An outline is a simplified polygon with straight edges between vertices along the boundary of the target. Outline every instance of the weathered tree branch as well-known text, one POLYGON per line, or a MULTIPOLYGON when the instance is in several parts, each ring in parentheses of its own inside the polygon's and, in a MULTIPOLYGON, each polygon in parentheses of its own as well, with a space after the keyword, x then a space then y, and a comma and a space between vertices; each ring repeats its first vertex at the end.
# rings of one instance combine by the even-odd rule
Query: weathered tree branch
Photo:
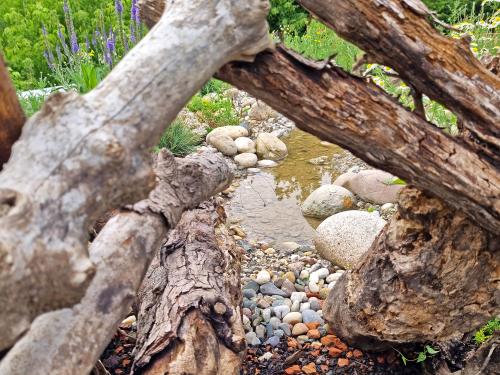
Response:
POLYGON ((412 85, 419 92, 444 105, 458 116, 468 132, 462 135, 463 141, 470 144, 495 168, 500 167, 500 78, 493 74, 474 57, 467 42, 445 37, 432 27, 428 20, 430 13, 426 6, 419 0, 392 0, 384 1, 360 0, 354 4, 341 0, 324 1, 312 0, 299 0, 300 4, 333 29, 341 36, 357 45, 369 54, 372 61, 391 67, 398 72, 402 79, 412 85))
POLYGON ((19 137, 25 121, 25 116, 18 100, 15 88, 11 81, 3 58, 0 53, 0 171, 1 171, 3 164, 9 159, 12 146, 19 137))
POLYGON ((154 185, 154 175, 149 166, 150 148, 156 144, 165 126, 171 122, 185 103, 221 65, 235 59, 248 60, 270 44, 265 17, 269 6, 267 0, 253 0, 244 2, 195 0, 188 2, 168 1, 169 10, 144 39, 130 52, 95 90, 84 96, 73 93, 52 95, 41 111, 28 120, 21 138, 14 146, 12 156, 0 176, 0 259, 5 259, 0 265, 0 303, 3 307, 0 313, 0 350, 7 348, 27 329, 33 318, 44 312, 73 305, 80 300, 96 270, 88 257, 86 231, 88 224, 109 209, 144 198, 154 185))
MULTIPOLYGON (((334 67, 313 68, 280 49, 272 53, 266 52, 259 54, 253 64, 239 63, 227 64, 217 73, 218 77, 255 96, 289 117, 302 129, 348 149, 356 155, 373 165, 403 178, 420 188, 432 192, 456 208, 464 211, 494 233, 500 226, 500 208, 498 204, 500 191, 500 176, 497 169, 476 154, 476 150, 447 135, 418 116, 405 109, 376 86, 334 67)), ((143 0, 143 4, 149 4, 141 13, 148 24, 153 25, 159 12, 150 9, 162 9, 163 3, 159 0, 143 0)))
POLYGON ((82 374, 89 373, 111 338, 120 322, 128 313, 148 266, 164 240, 168 229, 175 227, 184 211, 195 207, 230 184, 233 174, 222 156, 208 151, 182 159, 176 159, 166 151, 161 151, 155 168, 159 182, 149 199, 141 202, 115 216, 107 223, 89 248, 91 260, 96 266, 96 274, 81 301, 73 307, 46 313, 34 320, 29 331, 8 353, 0 364, 0 374, 22 375, 30 373, 36 368, 39 374, 82 374))
POLYGON ((185 213, 166 243, 149 268, 139 293, 138 302, 139 306, 137 340, 135 354, 134 372, 146 374, 191 374, 196 375, 207 374, 238 375, 245 346, 244 331, 241 321, 240 254, 232 237, 225 226, 225 214, 223 208, 214 202, 207 202, 203 206, 185 213))
POLYGON ((500 265, 499 238, 479 227, 462 213, 452 209, 437 198, 430 198, 415 189, 405 188, 400 195, 399 210, 394 219, 385 227, 365 257, 355 270, 349 271, 341 278, 329 297, 324 309, 324 317, 333 323, 337 334, 350 342, 369 350, 386 349, 398 343, 458 340, 484 323, 492 317, 500 314, 499 294, 500 286, 500 265))

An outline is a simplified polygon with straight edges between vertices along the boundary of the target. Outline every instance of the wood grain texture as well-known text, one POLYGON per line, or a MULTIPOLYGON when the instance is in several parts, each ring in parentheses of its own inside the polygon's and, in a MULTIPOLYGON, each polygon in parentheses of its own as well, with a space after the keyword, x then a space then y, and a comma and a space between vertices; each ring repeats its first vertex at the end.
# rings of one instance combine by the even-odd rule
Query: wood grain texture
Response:
POLYGON ((87 227, 107 210, 144 199, 154 186, 154 174, 151 169, 150 152, 164 130, 194 93, 224 64, 235 59, 249 60, 256 53, 270 45, 266 16, 269 6, 266 0, 239 2, 228 0, 196 0, 187 2, 169 1, 169 10, 158 23, 124 58, 96 89, 82 97, 74 93, 52 94, 41 110, 27 121, 22 136, 14 146, 11 158, 0 175, 0 258, 7 260, 0 264, 0 304, 5 307, 0 311, 0 350, 7 348, 28 328, 31 321, 40 313, 74 305, 81 299, 95 272, 95 266, 89 259, 87 247, 87 227))
POLYGON ((400 196, 398 213, 384 229, 357 267, 343 275, 331 292, 323 309, 325 319, 331 322, 337 334, 349 342, 368 350, 382 350, 398 344, 410 342, 447 342, 453 340, 461 340, 464 334, 472 332, 500 313, 500 251, 500 238, 487 232, 462 213, 452 209, 439 199, 429 197, 415 189, 405 188, 400 196))
POLYGON ((10 79, 6 65, 2 55, 0 53, 0 172, 3 165, 10 157, 12 145, 20 137, 22 128, 25 121, 25 116, 18 99, 15 88, 10 79))
POLYGON ((180 221, 154 260, 147 272, 138 296, 139 307, 137 341, 135 353, 134 373, 149 374, 186 374, 199 375, 203 374, 238 375, 245 346, 245 334, 241 320, 241 308, 240 271, 241 255, 232 237, 225 226, 225 211, 216 201, 210 201, 195 209, 184 213, 180 221))
POLYGON ((463 142, 469 144, 496 169, 500 168, 500 79, 487 69, 472 53, 468 42, 464 39, 454 39, 443 36, 429 22, 430 16, 426 6, 419 0, 361 0, 354 3, 338 0, 325 1, 311 0, 299 0, 300 4, 333 29, 341 36, 357 45, 367 53, 369 61, 392 67, 401 77, 421 93, 442 104, 457 115, 466 131, 461 135, 463 142))
POLYGON ((71 308, 66 308, 42 314, 33 321, 29 330, 8 353, 0 363, 0 374, 22 375, 32 373, 35 367, 40 374, 62 375, 67 374, 88 374, 111 339, 118 325, 130 310, 142 280, 151 261, 158 252, 169 230, 175 226, 185 210, 191 209, 229 186, 234 175, 221 154, 207 151, 181 159, 174 158, 170 153, 163 151, 156 160, 155 170, 158 180, 157 186, 148 199, 124 210, 110 219, 89 247, 90 258, 96 268, 96 273, 80 302, 71 308))

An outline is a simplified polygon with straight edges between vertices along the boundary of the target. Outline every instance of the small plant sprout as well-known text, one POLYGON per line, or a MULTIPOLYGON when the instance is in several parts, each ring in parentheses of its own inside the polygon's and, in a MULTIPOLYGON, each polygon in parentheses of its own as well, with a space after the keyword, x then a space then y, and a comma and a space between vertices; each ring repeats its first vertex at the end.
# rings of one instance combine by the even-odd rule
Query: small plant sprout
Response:
POLYGON ((425 345, 425 346, 422 351, 419 352, 416 358, 411 359, 407 357, 401 352, 398 350, 394 348, 393 349, 399 354, 404 365, 406 365, 410 362, 421 363, 425 361, 429 358, 434 356, 439 353, 439 351, 429 345, 425 345))

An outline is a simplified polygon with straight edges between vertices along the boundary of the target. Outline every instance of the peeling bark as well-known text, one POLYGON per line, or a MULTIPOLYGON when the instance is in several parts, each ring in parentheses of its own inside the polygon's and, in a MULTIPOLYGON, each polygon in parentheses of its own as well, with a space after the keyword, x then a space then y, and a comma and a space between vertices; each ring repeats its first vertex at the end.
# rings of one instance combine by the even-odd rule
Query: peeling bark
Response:
POLYGON ((3 164, 9 159, 12 146, 19 137, 25 121, 25 116, 18 100, 15 88, 11 81, 3 58, 0 53, 0 172, 3 164))
POLYGON ((447 341, 460 338, 500 313, 500 266, 499 238, 479 227, 462 213, 450 208, 439 199, 429 197, 415 189, 407 188, 400 195, 399 210, 395 217, 379 235, 369 251, 356 269, 348 272, 340 280, 330 294, 323 310, 325 319, 332 323, 333 329, 347 341, 369 350, 384 349, 396 344, 409 342, 447 341))
POLYGON ((159 183, 148 199, 130 207, 111 218, 90 246, 89 251, 92 262, 96 265, 96 274, 80 302, 73 307, 49 312, 36 318, 28 331, 7 354, 0 363, 0 374, 22 375, 32 373, 35 368, 39 374, 88 374, 105 348, 119 324, 129 311, 147 268, 163 242, 168 230, 174 227, 185 210, 193 208, 229 185, 233 176, 222 155, 206 151, 183 159, 177 159, 164 150, 159 156, 155 168, 159 183))
POLYGON ((75 93, 56 93, 48 99, 41 111, 27 121, 21 138, 14 146, 11 158, 0 175, 0 259, 5 259, 0 265, 0 303, 3 307, 0 313, 0 351, 10 347, 37 315, 52 310, 72 306, 82 298, 95 272, 95 266, 88 257, 86 230, 89 224, 108 210, 143 199, 154 186, 154 175, 150 167, 150 148, 156 144, 165 128, 189 99, 220 66, 234 59, 251 60, 254 54, 270 45, 265 17, 269 7, 267 0, 253 0, 245 2, 196 0, 188 2, 169 1, 169 11, 137 46, 131 50, 99 86, 87 95, 80 96, 75 93))
POLYGON ((241 321, 240 256, 233 239, 229 234, 224 224, 225 220, 224 209, 212 200, 193 210, 185 212, 176 228, 170 235, 148 270, 139 294, 138 334, 134 367, 134 373, 153 374, 239 374, 242 357, 245 346, 244 329, 241 321))
POLYGON ((500 78, 491 73, 472 53, 468 42, 464 39, 457 40, 445 37, 429 24, 430 12, 420 0, 387 0, 383 1, 359 0, 355 4, 341 0, 324 1, 312 0, 299 0, 300 4, 333 29, 341 36, 357 45, 367 53, 371 62, 376 62, 393 68, 401 77, 419 92, 444 105, 458 116, 467 132, 461 135, 463 142, 469 144, 495 168, 500 168, 500 78))

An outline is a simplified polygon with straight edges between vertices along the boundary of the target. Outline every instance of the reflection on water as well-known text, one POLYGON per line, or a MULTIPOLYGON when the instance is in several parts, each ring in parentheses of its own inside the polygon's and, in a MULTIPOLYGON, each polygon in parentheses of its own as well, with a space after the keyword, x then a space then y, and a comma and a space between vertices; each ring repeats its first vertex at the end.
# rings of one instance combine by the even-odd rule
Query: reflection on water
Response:
POLYGON ((321 145, 319 139, 307 133, 295 129, 288 138, 283 139, 289 149, 289 155, 279 166, 269 169, 265 169, 241 182, 229 204, 228 211, 230 217, 239 219, 250 240, 263 240, 272 243, 276 242, 293 241, 300 243, 310 243, 316 227, 322 220, 304 218, 301 213, 300 205, 314 189, 323 184, 329 184, 336 176, 332 174, 331 157, 334 153, 341 153, 342 149, 333 145, 321 145), (327 156, 326 160, 323 165, 313 165, 308 161, 323 156, 327 156))

